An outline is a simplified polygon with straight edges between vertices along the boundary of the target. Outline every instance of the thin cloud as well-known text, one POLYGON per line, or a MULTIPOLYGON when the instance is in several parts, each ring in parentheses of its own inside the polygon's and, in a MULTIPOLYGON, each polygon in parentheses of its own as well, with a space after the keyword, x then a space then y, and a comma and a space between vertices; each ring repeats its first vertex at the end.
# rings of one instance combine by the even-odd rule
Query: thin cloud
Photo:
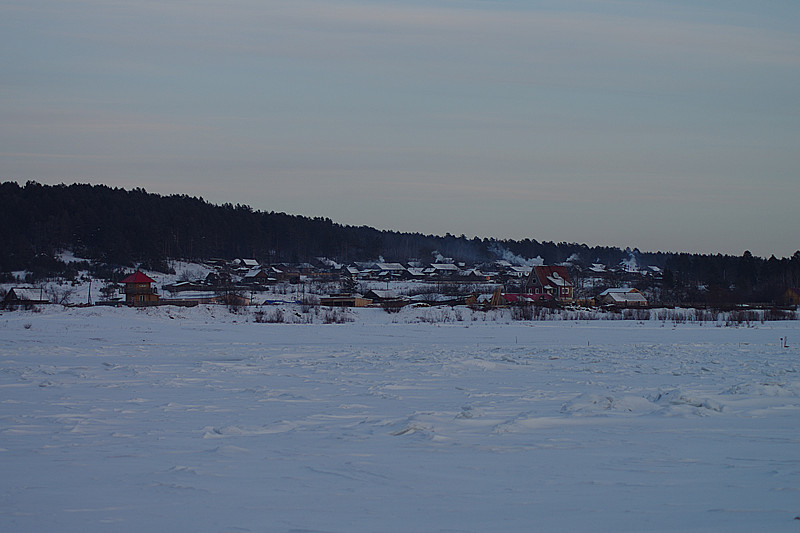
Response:
MULTIPOLYGON (((537 11, 531 8, 518 9, 412 5, 398 3, 325 2, 309 0, 275 1, 241 0, 229 3, 174 1, 170 2, 83 0, 68 4, 45 2, 37 11, 59 12, 67 17, 79 17, 92 27, 90 32, 80 25, 65 35, 123 45, 160 46, 286 56, 296 58, 385 58, 386 49, 409 50, 430 49, 465 54, 498 55, 533 64, 557 64, 566 60, 580 63, 602 57, 615 60, 680 58, 690 63, 711 59, 735 64, 762 63, 791 66, 800 64, 800 40, 796 34, 770 28, 692 21, 661 14, 656 8, 635 16, 602 9, 602 4, 583 4, 585 10, 537 11)), ((26 3, 10 6, 17 10, 37 10, 26 3)))

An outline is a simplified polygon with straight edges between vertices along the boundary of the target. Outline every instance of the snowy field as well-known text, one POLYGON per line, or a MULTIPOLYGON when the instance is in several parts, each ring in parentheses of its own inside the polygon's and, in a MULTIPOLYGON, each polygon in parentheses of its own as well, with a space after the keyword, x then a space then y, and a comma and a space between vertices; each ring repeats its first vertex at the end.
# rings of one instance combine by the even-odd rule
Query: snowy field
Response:
POLYGON ((177 531, 208 532, 322 532, 743 531, 800 532, 800 412, 800 322, 759 323, 748 327, 625 321, 488 322, 410 323, 376 309, 359 310, 347 324, 261 324, 218 308, 163 308, 145 310, 98 308, 0 313, 0 530, 12 532, 177 531))

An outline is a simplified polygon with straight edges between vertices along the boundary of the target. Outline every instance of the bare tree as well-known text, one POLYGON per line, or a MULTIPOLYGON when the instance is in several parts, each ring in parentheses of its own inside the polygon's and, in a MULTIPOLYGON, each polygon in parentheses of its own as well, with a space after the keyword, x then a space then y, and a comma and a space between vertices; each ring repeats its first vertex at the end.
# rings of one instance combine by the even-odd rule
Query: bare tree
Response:
POLYGON ((47 288, 44 291, 51 303, 63 305, 70 303, 71 299, 75 292, 75 289, 71 287, 64 287, 57 285, 52 285, 47 288))

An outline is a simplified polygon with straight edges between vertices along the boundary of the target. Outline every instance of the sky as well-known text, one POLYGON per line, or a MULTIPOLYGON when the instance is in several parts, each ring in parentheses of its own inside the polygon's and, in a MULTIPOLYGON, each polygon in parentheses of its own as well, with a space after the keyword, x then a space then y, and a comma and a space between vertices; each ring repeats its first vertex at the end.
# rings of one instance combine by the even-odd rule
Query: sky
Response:
POLYGON ((0 0, 0 180, 51 184, 79 182, 199 196, 212 203, 250 204, 254 209, 329 218, 339 223, 413 232, 579 243, 668 251, 787 257, 799 249, 800 147, 800 3, 795 0, 536 1, 506 0, 351 1, 297 0, 0 0))

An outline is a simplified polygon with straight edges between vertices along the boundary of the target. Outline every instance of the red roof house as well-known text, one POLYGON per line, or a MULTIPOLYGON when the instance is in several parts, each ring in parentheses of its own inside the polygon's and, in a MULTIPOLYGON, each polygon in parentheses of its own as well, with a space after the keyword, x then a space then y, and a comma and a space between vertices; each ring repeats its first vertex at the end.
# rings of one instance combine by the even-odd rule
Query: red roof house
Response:
POLYGON ((138 270, 135 273, 128 276, 121 281, 125 286, 124 291, 126 298, 126 302, 132 305, 147 305, 148 302, 157 302, 160 298, 152 284, 156 281, 138 270))
POLYGON ((121 281, 121 283, 126 284, 151 284, 156 282, 154 280, 139 270, 138 269, 135 273, 128 276, 121 281))
POLYGON ((547 294, 557 301, 566 302, 572 302, 574 299, 574 286, 571 281, 566 266, 534 266, 530 274, 526 283, 526 292, 533 294, 547 294))

